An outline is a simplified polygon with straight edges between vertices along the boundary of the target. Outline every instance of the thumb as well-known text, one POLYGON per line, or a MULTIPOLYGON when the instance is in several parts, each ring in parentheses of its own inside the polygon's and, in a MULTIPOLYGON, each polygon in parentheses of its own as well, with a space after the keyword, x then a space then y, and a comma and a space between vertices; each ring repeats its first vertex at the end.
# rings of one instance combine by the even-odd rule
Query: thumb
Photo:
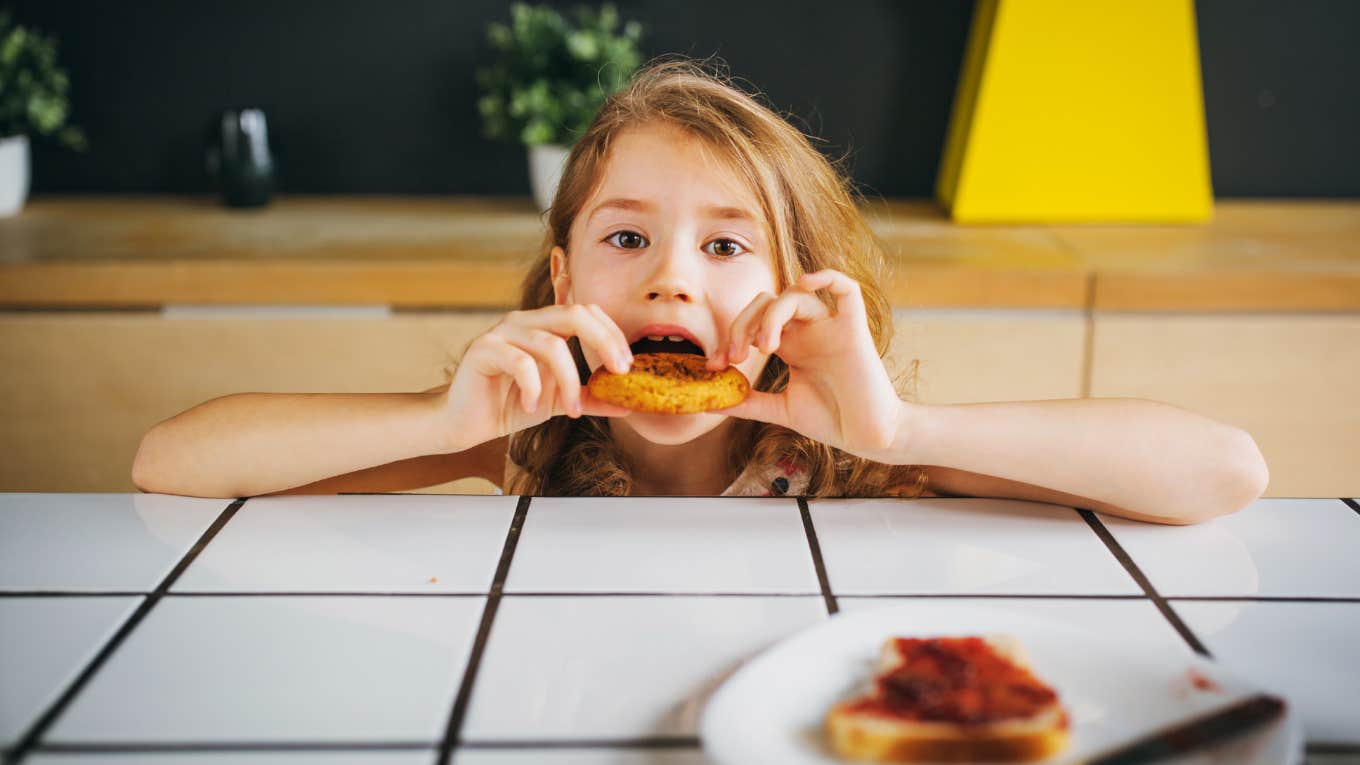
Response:
POLYGON ((729 416, 769 423, 789 427, 786 400, 782 394, 773 394, 752 390, 744 401, 734 406, 715 411, 729 416))
POLYGON ((581 390, 581 409, 583 415, 613 417, 625 417, 633 413, 633 410, 603 401, 593 396, 584 385, 581 390))

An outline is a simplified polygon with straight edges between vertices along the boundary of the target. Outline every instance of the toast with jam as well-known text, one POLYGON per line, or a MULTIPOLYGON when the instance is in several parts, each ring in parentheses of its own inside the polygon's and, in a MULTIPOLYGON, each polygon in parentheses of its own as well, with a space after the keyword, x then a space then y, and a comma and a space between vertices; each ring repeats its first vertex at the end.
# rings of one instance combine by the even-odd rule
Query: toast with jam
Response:
POLYGON ((884 643, 871 689, 862 696, 834 705, 826 717, 826 729, 835 753, 844 759, 877 762, 994 761, 1015 762, 1039 760, 1058 752, 1067 745, 1069 720, 1055 690, 1034 676, 1014 639, 1003 636, 983 636, 923 638, 891 637, 884 643))

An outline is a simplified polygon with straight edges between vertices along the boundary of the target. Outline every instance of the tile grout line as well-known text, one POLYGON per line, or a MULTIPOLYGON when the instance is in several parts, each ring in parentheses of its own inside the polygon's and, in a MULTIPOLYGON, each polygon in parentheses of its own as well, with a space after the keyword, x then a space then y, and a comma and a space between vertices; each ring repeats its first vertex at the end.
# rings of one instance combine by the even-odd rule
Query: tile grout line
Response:
POLYGON ((837 601, 830 587, 829 580, 819 542, 811 516, 809 506, 805 497, 800 496, 796 498, 819 584, 826 606, 828 615, 835 615, 840 610, 837 601))
POLYGON ((1360 597, 1304 596, 1251 596, 1180 595, 1163 597, 1168 601, 1213 602, 1287 603, 1335 603, 1339 604, 1352 603, 1360 604, 1360 597))
POLYGON ((586 748, 609 749, 692 749, 701 747, 701 742, 698 736, 677 736, 673 737, 651 737, 616 739, 525 739, 519 740, 509 739, 499 740, 495 739, 464 741, 459 744, 459 749, 502 750, 564 749, 582 749, 586 748))
POLYGON ((415 591, 311 591, 196 591, 167 593, 166 597, 171 599, 192 598, 286 597, 377 597, 466 598, 485 597, 487 593, 482 591, 421 592, 415 591))
MULTIPOLYGON (((201 598, 288 597, 336 598, 377 597, 470 598, 486 597, 489 593, 481 591, 438 592, 394 591, 203 591, 199 592, 166 592, 162 599, 201 598)), ((986 599, 1151 600, 1151 596, 1143 594, 946 592, 872 592, 868 593, 845 593, 835 596, 837 603, 842 599, 986 599)), ((778 597, 800 598, 824 596, 824 592, 640 591, 516 591, 502 593, 503 598, 531 597, 538 598, 611 598, 704 597, 727 598, 778 597)), ((1211 601, 1282 603, 1360 603, 1360 596, 1171 595, 1159 596, 1168 601, 1211 601)), ((147 597, 150 591, 116 591, 94 592, 66 591, 25 591, 21 592, 0 592, 0 600, 34 598, 147 597)))
POLYGON ((1305 753, 1312 755, 1331 755, 1360 754, 1360 742, 1343 742, 1315 741, 1305 743, 1305 753))
POLYGON ((430 741, 364 741, 346 742, 324 741, 290 741, 282 740, 267 742, 206 741, 199 742, 87 742, 47 745, 40 747, 42 753, 119 753, 182 752, 269 752, 273 751, 340 752, 350 751, 431 750, 430 741))
MULTIPOLYGON (((486 591, 465 591, 424 593, 412 591, 336 591, 303 590, 299 591, 228 591, 170 592, 163 596, 167 599, 196 598, 294 597, 341 598, 381 597, 480 598, 488 596, 486 591)), ((816 592, 742 591, 655 591, 633 590, 609 591, 524 591, 502 592, 502 598, 530 597, 544 598, 715 597, 780 597, 801 598, 822 596, 820 589, 816 592)), ((1144 594, 1097 593, 917 592, 855 592, 838 594, 837 599, 899 598, 904 599, 952 598, 1031 599, 1150 599, 1144 594)), ((1360 597, 1337 596, 1183 595, 1163 596, 1167 600, 1202 600, 1280 602, 1360 602, 1360 597)), ((151 591, 135 591, 88 593, 76 591, 26 591, 8 593, 0 591, 0 599, 126 597, 146 597, 151 591)))
POLYGON ((443 765, 450 762, 453 749, 458 745, 471 694, 499 604, 512 560, 531 502, 531 496, 521 496, 509 528, 498 565, 488 594, 481 621, 462 678, 436 758, 437 765, 443 765))
POLYGON ((1339 498, 1342 502, 1350 507, 1358 513, 1356 514, 1360 514, 1360 504, 1353 500, 1349 498, 1339 498))
MULTIPOLYGON (((185 752, 189 753, 244 752, 337 752, 360 751, 418 751, 432 749, 429 741, 354 741, 350 742, 297 740, 292 741, 244 742, 231 741, 179 742, 87 742, 47 745, 40 748, 43 753, 148 753, 185 752)), ((460 742, 459 749, 534 751, 548 749, 693 749, 702 746, 699 737, 676 736, 611 739, 490 739, 460 742)))
POLYGON ((235 515, 248 498, 237 498, 230 503, 183 556, 172 570, 151 593, 143 596, 143 600, 75 679, 19 739, 6 758, 6 763, 17 763, 23 759, 76 696, 145 617, 206 546, 235 515))
POLYGON ((1108 529, 1092 511, 1083 509, 1076 510, 1150 599, 1175 630, 1196 653, 1211 659, 1212 655, 1206 647, 1172 608, 1170 604, 1159 594, 1145 575, 1108 529))

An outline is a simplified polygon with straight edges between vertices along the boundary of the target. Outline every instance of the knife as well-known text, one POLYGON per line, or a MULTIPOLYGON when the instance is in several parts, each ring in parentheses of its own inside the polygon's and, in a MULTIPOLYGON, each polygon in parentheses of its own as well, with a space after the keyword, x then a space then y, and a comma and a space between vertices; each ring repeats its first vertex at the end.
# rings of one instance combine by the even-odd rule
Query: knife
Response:
POLYGON ((1280 717, 1286 706, 1281 698, 1264 694, 1258 694, 1221 710, 1165 728, 1086 761, 1086 765, 1133 765, 1152 762, 1197 750, 1212 744, 1239 736, 1280 717))

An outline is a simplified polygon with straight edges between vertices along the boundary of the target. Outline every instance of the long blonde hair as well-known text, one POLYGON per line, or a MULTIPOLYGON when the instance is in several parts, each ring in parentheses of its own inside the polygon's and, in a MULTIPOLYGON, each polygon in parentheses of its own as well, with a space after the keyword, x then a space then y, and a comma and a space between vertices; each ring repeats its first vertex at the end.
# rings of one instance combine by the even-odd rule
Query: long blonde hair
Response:
MULTIPOLYGON (((861 197, 845 174, 811 145, 806 137, 771 109, 734 85, 722 71, 710 71, 705 62, 669 57, 652 61, 636 73, 626 88, 609 97, 587 130, 571 149, 549 214, 540 256, 524 279, 520 307, 527 310, 554 304, 549 254, 555 245, 568 250, 570 226, 600 182, 613 139, 626 129, 659 123, 680 128, 725 161, 757 194, 771 243, 779 292, 805 273, 827 268, 839 269, 861 284, 871 332, 881 358, 888 350, 892 332, 891 309, 880 287, 885 273, 884 249, 859 211, 861 197)), ((630 462, 613 440, 605 417, 555 418, 512 435, 508 454, 517 472, 505 492, 512 494, 590 496, 629 495, 632 485, 630 462)), ((728 468, 734 478, 748 461, 769 465, 784 457, 808 471, 807 496, 919 496, 924 490, 926 473, 917 466, 889 466, 850 455, 779 426, 740 419, 728 448, 728 468)), ((777 355, 771 356, 755 388, 776 393, 786 386, 790 370, 777 355)), ((575 337, 568 342, 584 383, 590 372, 575 337)))

